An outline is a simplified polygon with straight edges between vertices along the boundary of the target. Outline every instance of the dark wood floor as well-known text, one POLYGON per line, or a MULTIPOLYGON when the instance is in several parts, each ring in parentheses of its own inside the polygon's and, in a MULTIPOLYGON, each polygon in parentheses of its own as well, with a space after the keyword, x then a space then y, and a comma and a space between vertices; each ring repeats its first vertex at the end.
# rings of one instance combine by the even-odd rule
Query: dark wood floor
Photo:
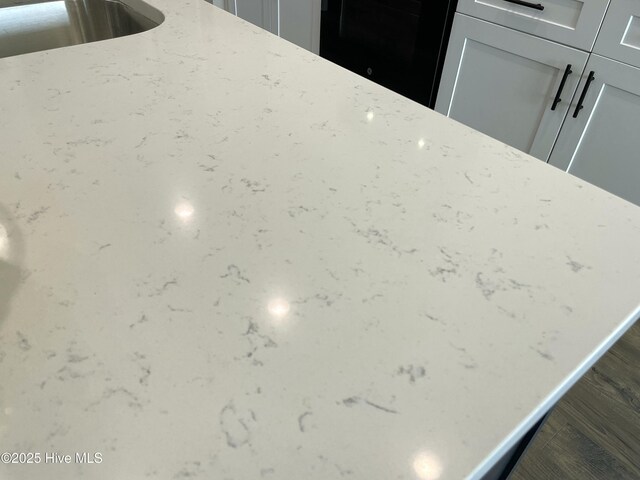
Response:
POLYGON ((509 480, 559 480, 563 479, 594 480, 640 480, 640 322, 637 322, 612 348, 563 398, 558 404, 509 480))

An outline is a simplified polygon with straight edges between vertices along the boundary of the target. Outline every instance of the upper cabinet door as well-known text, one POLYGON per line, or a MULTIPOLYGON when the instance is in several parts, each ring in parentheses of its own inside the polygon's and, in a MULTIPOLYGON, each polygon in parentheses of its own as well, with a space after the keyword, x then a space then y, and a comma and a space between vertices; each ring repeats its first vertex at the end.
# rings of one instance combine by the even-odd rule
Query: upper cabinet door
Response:
POLYGON ((594 53, 640 67, 640 0, 612 0, 594 48, 594 53))
POLYGON ((502 25, 585 50, 591 50, 608 5, 609 0, 534 0, 530 1, 514 0, 459 0, 458 11, 502 25))
POLYGON ((456 14, 453 26, 436 104, 437 111, 547 162, 589 54, 559 44, 462 15, 456 14))
POLYGON ((638 126, 640 125, 640 69, 595 55, 590 58, 578 91, 574 97, 573 104, 549 161, 552 164, 629 201, 640 206, 640 138, 638 126), (581 96, 583 109, 575 110, 579 107, 581 96), (589 78, 593 78, 588 87, 586 85, 589 78))

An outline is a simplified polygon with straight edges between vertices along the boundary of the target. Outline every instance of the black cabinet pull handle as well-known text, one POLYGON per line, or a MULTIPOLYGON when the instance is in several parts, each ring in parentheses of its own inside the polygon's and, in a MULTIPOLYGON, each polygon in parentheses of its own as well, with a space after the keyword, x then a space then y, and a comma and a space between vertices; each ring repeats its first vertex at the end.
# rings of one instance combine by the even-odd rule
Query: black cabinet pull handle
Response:
POLYGON ((521 0, 503 0, 510 3, 521 5, 524 6, 538 10, 543 11, 545 7, 541 4, 536 4, 529 2, 521 0))
POLYGON ((561 101, 561 95, 565 85, 567 79, 570 74, 573 73, 571 69, 572 65, 568 64, 566 68, 557 92, 554 99, 551 109, 553 112, 561 101))
POLYGON ((582 92, 575 110, 573 114, 573 118, 577 118, 580 111, 584 108, 583 103, 591 83, 595 78, 594 73, 596 72, 592 71, 589 74, 582 92))

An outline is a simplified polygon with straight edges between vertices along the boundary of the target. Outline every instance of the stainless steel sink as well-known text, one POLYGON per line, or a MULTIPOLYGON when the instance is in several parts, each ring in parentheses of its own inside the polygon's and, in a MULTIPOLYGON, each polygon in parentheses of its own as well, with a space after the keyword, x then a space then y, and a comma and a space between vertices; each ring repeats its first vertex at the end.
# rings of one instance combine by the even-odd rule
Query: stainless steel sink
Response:
POLYGON ((0 0, 0 58, 73 45, 109 39, 139 33, 153 28, 161 23, 165 19, 161 12, 140 0, 0 0))

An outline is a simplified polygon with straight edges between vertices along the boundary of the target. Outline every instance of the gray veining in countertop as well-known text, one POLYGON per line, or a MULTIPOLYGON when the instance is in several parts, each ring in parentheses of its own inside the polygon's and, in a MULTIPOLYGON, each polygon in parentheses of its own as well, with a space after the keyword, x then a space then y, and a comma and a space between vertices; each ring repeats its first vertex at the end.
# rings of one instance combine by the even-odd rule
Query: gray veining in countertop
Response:
POLYGON ((640 297, 640 209, 331 64, 201 1, 149 0, 166 15, 163 25, 138 35, 0 60, 0 294, 0 452, 102 453, 100 464, 0 465, 2 479, 330 479, 455 479, 478 476, 533 423, 637 317, 640 297))

